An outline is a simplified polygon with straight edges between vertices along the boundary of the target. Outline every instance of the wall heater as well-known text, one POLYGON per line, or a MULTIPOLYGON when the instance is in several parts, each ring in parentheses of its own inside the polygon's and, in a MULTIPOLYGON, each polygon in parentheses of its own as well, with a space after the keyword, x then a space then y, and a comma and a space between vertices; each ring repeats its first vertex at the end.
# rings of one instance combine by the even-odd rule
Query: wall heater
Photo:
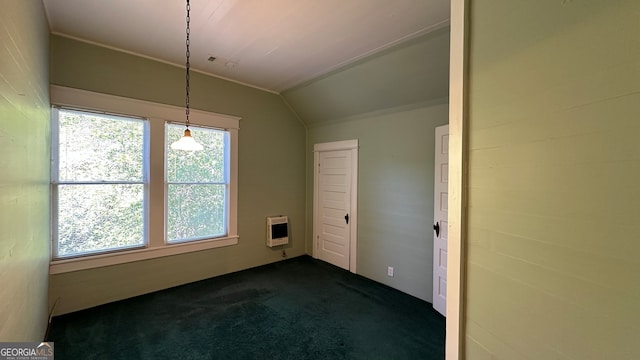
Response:
POLYGON ((288 222, 288 216, 275 216, 273 217, 267 217, 267 233, 266 246, 271 247, 288 244, 289 239, 288 235, 289 231, 288 222))

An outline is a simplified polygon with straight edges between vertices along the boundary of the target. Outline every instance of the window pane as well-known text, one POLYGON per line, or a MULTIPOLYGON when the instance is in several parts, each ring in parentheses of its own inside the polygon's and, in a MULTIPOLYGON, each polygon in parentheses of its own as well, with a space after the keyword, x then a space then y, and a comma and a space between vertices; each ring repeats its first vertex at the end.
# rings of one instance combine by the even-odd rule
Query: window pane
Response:
POLYGON ((143 184, 98 184, 94 185, 58 185, 58 257, 71 256, 87 252, 94 252, 143 245, 144 241, 143 208, 144 188, 143 184))
POLYGON ((224 131, 194 127, 190 126, 191 136, 204 146, 204 150, 200 151, 191 151, 175 150, 171 149, 169 145, 182 137, 185 127, 184 125, 175 125, 169 124, 167 138, 167 178, 169 182, 214 182, 221 183, 225 181, 225 142, 226 132, 224 131))
POLYGON ((59 181, 143 181, 143 154, 144 124, 142 120, 128 119, 127 118, 65 110, 59 110, 59 181))
POLYGON ((217 237, 226 235, 225 205, 225 185, 206 184, 188 185, 168 184, 168 222, 167 226, 168 240, 173 241, 207 237, 217 237))

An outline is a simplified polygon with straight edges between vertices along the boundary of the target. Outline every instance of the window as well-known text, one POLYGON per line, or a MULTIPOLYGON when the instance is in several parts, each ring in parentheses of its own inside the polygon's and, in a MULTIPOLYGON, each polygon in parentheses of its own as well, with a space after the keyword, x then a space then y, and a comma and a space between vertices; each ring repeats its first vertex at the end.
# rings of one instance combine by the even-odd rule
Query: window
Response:
POLYGON ((53 258, 62 258, 143 246, 146 244, 145 230, 146 184, 145 147, 147 128, 145 120, 64 109, 54 109, 52 128, 52 190, 55 213, 53 231, 53 258))
POLYGON ((167 230, 166 234, 168 242, 177 242, 219 237, 227 235, 227 226, 226 217, 229 192, 228 160, 229 146, 229 133, 225 131, 191 126, 190 129, 193 137, 204 146, 204 150, 191 152, 171 149, 170 144, 177 140, 183 135, 184 125, 167 124, 166 158, 167 180, 167 230))
POLYGON ((183 133, 184 108, 51 85, 52 119, 52 241, 53 255, 49 273, 54 274, 233 245, 238 244, 237 217, 238 130, 240 118, 191 109, 190 114, 192 136, 205 146, 204 152, 186 152, 170 150, 169 145, 183 133))

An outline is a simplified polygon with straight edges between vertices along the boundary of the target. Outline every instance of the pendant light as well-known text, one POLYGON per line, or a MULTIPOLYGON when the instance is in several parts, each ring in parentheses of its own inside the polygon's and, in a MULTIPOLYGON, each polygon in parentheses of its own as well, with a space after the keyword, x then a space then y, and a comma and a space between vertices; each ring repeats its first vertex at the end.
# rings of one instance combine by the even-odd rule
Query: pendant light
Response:
POLYGON ((171 148, 175 150, 196 151, 203 150, 203 146, 192 137, 189 129, 190 121, 189 123, 190 101, 190 76, 189 72, 190 68, 190 53, 189 49, 190 41, 189 37, 190 35, 190 4, 188 0, 186 2, 186 55, 186 90, 185 103, 186 125, 183 137, 171 144, 171 148))

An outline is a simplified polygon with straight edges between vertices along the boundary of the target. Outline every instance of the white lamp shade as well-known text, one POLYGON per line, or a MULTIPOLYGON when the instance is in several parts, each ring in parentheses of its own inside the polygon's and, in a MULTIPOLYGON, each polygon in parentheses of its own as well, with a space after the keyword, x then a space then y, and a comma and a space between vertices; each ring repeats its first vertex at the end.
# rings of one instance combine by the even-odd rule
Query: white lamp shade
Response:
POLYGON ((195 140, 191 135, 189 129, 185 129, 184 135, 178 141, 171 143, 171 148, 175 150, 194 151, 200 151, 204 149, 202 145, 195 140))

